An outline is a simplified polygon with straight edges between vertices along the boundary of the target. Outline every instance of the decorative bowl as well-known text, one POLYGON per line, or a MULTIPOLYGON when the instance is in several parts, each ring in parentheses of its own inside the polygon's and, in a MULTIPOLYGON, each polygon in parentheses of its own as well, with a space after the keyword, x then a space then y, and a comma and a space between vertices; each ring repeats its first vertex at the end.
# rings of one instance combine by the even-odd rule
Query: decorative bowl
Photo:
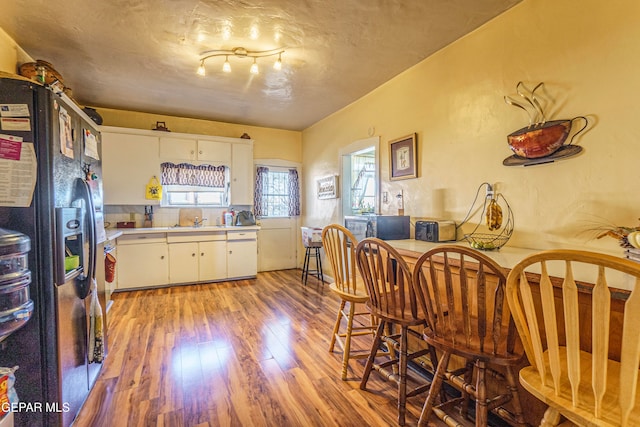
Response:
POLYGON ((465 239, 469 242, 470 246, 475 249, 487 251, 492 250, 498 250, 507 243, 510 237, 510 234, 497 234, 497 235, 482 233, 474 233, 465 235, 465 239))

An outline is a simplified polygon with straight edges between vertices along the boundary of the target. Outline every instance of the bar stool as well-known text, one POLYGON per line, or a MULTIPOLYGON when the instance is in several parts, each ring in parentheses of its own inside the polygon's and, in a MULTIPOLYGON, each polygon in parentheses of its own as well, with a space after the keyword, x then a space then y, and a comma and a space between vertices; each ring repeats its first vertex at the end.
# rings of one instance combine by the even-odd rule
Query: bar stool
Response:
POLYGON ((302 241, 305 248, 305 255, 301 279, 306 287, 307 279, 309 274, 318 278, 323 284, 324 282, 320 250, 322 247, 322 242, 321 237, 322 229, 320 228, 301 227, 302 235, 302 241), (309 269, 310 259, 315 257, 315 269, 311 270, 309 269))

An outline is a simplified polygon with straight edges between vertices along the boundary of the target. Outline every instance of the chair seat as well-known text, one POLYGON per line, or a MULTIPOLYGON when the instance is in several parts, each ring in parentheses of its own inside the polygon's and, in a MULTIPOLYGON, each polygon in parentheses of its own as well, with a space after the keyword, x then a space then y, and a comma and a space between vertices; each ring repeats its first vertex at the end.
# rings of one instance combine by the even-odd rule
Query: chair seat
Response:
MULTIPOLYGON (((531 366, 524 368, 520 371, 520 381, 523 387, 538 399, 557 410, 572 422, 582 426, 620 426, 620 409, 618 405, 620 363, 612 360, 608 360, 607 375, 607 390, 604 397, 600 420, 593 417, 594 402, 593 391, 591 384, 592 366, 592 358, 590 353, 581 352, 580 356, 581 364, 581 383, 579 389, 579 401, 577 407, 573 408, 571 399, 562 396, 571 397, 571 386, 565 373, 561 379, 561 396, 556 396, 548 362, 546 362, 547 380, 548 385, 543 385, 536 369, 531 366)), ((640 405, 636 404, 630 416, 629 425, 640 426, 640 405)), ((562 363, 566 363, 566 347, 560 347, 560 358, 562 363)), ((636 401, 640 398, 640 384, 639 382, 636 401)), ((547 360, 545 351, 545 360, 547 360)))
POLYGON ((343 300, 355 303, 365 303, 369 298, 365 290, 362 286, 358 286, 357 292, 355 293, 346 292, 339 289, 335 283, 331 283, 330 286, 330 290, 339 296, 343 300))

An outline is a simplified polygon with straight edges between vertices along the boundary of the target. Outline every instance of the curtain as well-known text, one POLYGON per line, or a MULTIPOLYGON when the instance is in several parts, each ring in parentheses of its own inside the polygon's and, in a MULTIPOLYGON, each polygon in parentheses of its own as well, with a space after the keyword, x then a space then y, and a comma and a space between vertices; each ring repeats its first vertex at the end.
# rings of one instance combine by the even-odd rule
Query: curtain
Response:
POLYGON ((299 216, 301 211, 300 206, 300 185, 299 180, 298 173, 296 169, 289 169, 289 204, 288 208, 289 216, 299 216))
POLYGON ((256 177, 254 189, 254 212, 257 217, 260 217, 266 215, 266 206, 264 198, 264 189, 267 183, 269 168, 262 166, 258 166, 256 172, 256 177))
POLYGON ((186 163, 177 164, 166 162, 161 164, 161 184, 166 185, 185 185, 200 186, 218 188, 225 188, 225 166, 198 165, 194 165, 186 163))

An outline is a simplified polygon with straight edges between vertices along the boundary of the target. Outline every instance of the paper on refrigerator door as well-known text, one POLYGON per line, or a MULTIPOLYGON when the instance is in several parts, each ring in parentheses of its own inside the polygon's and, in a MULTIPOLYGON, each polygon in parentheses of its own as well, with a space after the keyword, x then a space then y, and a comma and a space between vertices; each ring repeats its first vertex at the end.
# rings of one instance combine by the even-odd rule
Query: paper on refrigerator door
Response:
POLYGON ((7 117, 0 117, 0 129, 6 131, 31 131, 31 122, 29 118, 7 117))
POLYGON ((29 109, 27 104, 0 104, 0 117, 29 117, 30 115, 29 109))
POLYGON ((98 145, 96 137, 89 129, 84 129, 84 154, 87 156, 100 161, 98 150, 98 145))
POLYGON ((72 128, 71 121, 71 117, 63 107, 59 108, 60 149, 62 154, 70 158, 74 159, 73 144, 72 128))
MULTIPOLYGON (((33 143, 21 142, 19 159, 11 158, 0 158, 0 206, 7 207, 27 207, 31 205, 36 182, 37 168, 37 162, 33 143)), ((16 141, 8 141, 14 143, 16 141)))

